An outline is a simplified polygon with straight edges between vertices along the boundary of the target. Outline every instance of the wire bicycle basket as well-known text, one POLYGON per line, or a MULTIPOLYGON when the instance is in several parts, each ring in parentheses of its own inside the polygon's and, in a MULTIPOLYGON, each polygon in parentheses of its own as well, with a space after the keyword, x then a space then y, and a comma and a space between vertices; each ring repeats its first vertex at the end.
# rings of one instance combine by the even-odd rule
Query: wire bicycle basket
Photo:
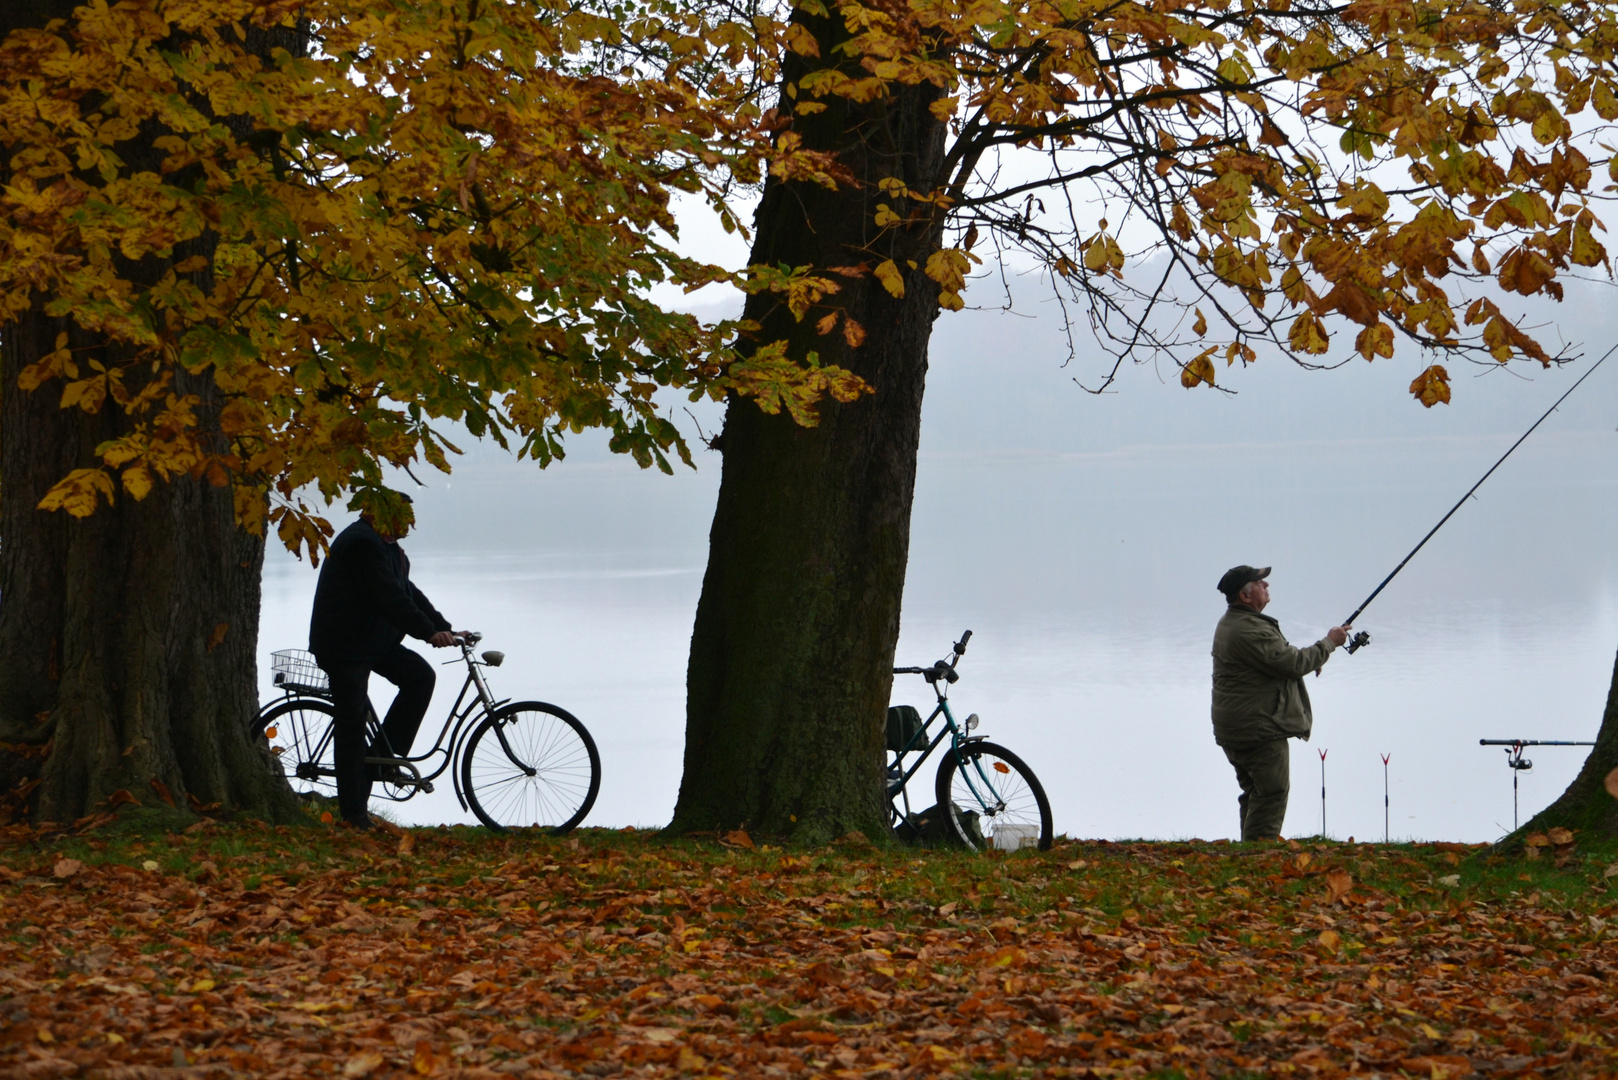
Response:
POLYGON ((273 685, 290 690, 321 694, 330 694, 328 676, 318 665, 313 655, 307 651, 293 649, 272 652, 273 685))

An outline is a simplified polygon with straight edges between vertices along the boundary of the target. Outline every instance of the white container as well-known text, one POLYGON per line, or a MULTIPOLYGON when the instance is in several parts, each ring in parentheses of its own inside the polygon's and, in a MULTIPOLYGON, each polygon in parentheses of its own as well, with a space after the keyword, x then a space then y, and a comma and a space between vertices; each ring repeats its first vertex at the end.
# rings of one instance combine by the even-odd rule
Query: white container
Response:
POLYGON ((1040 830, 1038 826, 1005 824, 996 826, 992 832, 992 845, 996 850, 1015 851, 1025 846, 1037 846, 1040 830))

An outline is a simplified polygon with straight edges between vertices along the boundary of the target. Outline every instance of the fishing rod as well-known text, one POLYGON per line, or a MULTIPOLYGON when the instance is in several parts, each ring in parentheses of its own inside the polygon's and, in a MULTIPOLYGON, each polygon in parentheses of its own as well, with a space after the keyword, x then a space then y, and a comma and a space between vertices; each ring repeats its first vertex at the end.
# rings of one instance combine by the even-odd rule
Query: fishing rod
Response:
MULTIPOLYGON (((1618 345, 1614 345, 1534 422, 1437 523, 1349 617, 1339 625, 1352 626, 1354 622, 1403 568, 1444 525, 1472 496, 1490 476, 1598 367, 1618 349, 1618 345)), ((1370 642, 1370 634, 1362 631, 1355 634, 1345 648, 1350 655, 1370 642)))

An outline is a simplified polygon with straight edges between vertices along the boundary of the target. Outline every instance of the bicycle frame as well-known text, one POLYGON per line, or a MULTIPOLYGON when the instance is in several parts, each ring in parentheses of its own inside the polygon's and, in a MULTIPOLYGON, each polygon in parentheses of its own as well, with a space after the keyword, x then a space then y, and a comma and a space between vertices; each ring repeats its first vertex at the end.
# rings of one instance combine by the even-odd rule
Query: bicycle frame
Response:
MULTIPOLYGON (((947 737, 951 739, 950 752, 958 755, 962 746, 985 738, 969 734, 978 721, 975 713, 969 716, 964 726, 954 718, 948 699, 948 685, 957 678, 954 667, 971 636, 971 631, 967 631, 948 660, 940 661, 931 668, 895 668, 895 674, 922 674, 933 688, 938 702, 923 723, 921 729, 904 748, 896 752, 895 762, 890 768, 887 795, 890 802, 896 797, 902 797, 905 815, 909 815, 908 783, 928 760, 947 737), (945 724, 936 736, 928 736, 932 725, 941 715, 945 724), (905 756, 911 753, 919 755, 907 770, 904 766, 905 756)), ((979 765, 975 765, 974 770, 985 789, 994 796, 993 800, 983 800, 965 767, 960 770, 969 788, 986 805, 998 805, 1001 800, 979 765)))
MULTIPOLYGON (((367 759, 367 764, 381 764, 388 760, 406 762, 412 766, 420 782, 431 782, 443 774, 456 759, 465 737, 485 715, 490 715, 511 699, 495 699, 480 669, 486 665, 471 650, 481 639, 481 634, 472 633, 458 643, 462 653, 460 661, 468 666, 467 676, 432 746, 420 755, 397 755, 391 759, 367 759), (413 767, 426 761, 441 753, 443 758, 429 773, 413 767)), ((367 724, 368 734, 385 742, 380 720, 371 705, 367 724)), ((462 809, 469 809, 460 781, 458 770, 450 770, 453 790, 462 809)), ((290 701, 312 696, 330 702, 330 693, 310 695, 287 687, 283 700, 290 701)), ((497 728, 496 733, 506 753, 516 760, 501 730, 497 728)), ((322 746, 316 749, 322 754, 326 748, 322 746)), ((452 659, 441 666, 458 662, 452 659)))

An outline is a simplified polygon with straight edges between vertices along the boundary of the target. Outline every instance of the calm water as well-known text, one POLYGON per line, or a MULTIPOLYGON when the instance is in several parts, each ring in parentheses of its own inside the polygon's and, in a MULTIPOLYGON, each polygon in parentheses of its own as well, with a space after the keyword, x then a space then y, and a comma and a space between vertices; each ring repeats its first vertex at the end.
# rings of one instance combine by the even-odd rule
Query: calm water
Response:
MULTIPOLYGON (((1116 393, 1095 398, 1074 386, 1044 323, 970 312, 935 340, 899 663, 920 665, 942 656, 962 628, 976 631, 953 696, 963 712, 980 712, 986 733, 1030 759, 1051 795, 1058 831, 1091 838, 1235 836, 1235 779, 1210 737, 1208 644, 1223 603, 1212 585, 1230 564, 1274 563, 1272 613, 1295 643, 1307 644, 1344 616, 1578 372, 1457 380, 1456 404, 1430 413, 1406 402, 1410 365, 1307 374, 1274 363, 1223 375, 1241 395, 1183 391, 1147 368, 1127 371, 1116 393)), ((1593 738, 1618 650, 1617 364, 1601 371, 1485 486, 1360 620, 1375 642, 1352 658, 1339 652, 1309 687, 1316 707, 1315 740, 1294 744, 1289 836, 1319 831, 1320 750, 1327 750, 1328 832, 1367 840, 1383 836, 1383 753, 1387 753, 1393 837, 1488 840, 1511 827, 1511 776, 1498 749, 1478 747, 1479 737, 1593 738)), ((581 716, 601 745, 605 779, 590 825, 657 825, 668 820, 680 776, 686 655, 718 473, 716 454, 674 477, 643 473, 583 439, 569 460, 544 473, 482 451, 416 496, 421 530, 408 541, 417 582, 458 627, 478 628, 509 660, 491 676, 499 695, 553 701, 581 716)), ((304 645, 314 572, 273 553, 266 571, 262 651, 304 645)), ((1579 768, 1583 750, 1543 748, 1521 780, 1523 818, 1556 796, 1579 768)), ((447 791, 396 808, 410 823, 467 820, 447 791)), ((443 669, 428 732, 460 683, 453 667, 443 669)), ((924 685, 897 685, 894 700, 925 704, 924 685)))

